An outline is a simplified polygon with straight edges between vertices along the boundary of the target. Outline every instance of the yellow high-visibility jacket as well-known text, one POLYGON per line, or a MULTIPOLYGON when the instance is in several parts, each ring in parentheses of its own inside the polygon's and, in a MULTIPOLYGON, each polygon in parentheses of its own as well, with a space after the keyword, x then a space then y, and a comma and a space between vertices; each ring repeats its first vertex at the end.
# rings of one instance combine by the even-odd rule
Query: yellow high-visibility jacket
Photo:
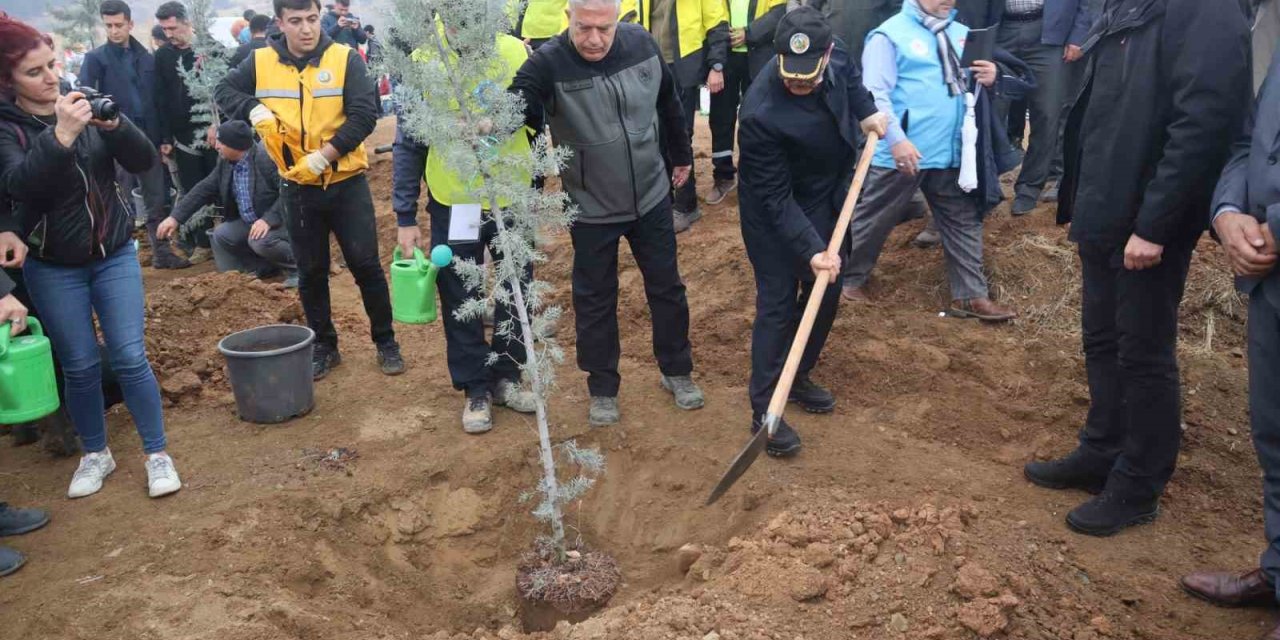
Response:
POLYGON ((316 65, 307 65, 300 71, 296 66, 281 61, 279 54, 272 46, 254 50, 256 84, 255 97, 275 114, 275 122, 259 125, 275 124, 273 131, 259 131, 266 149, 278 168, 282 177, 298 184, 327 186, 363 173, 369 166, 364 144, 330 164, 322 176, 313 176, 301 165, 303 157, 322 148, 346 121, 343 95, 350 47, 333 42, 327 48, 316 65))
MULTIPOLYGON (((677 34, 676 60, 671 65, 678 82, 682 88, 696 87, 705 81, 707 72, 717 64, 722 65, 728 60, 728 11, 724 0, 674 0, 674 24, 671 31, 677 34)), ((624 21, 636 22, 652 33, 652 0, 622 0, 621 16, 624 21)))
MULTIPOLYGON (((519 38, 536 40, 551 38, 563 32, 568 27, 567 6, 567 0, 528 0, 523 14, 517 24, 516 34, 519 38)), ((521 0, 512 0, 514 4, 521 0)))

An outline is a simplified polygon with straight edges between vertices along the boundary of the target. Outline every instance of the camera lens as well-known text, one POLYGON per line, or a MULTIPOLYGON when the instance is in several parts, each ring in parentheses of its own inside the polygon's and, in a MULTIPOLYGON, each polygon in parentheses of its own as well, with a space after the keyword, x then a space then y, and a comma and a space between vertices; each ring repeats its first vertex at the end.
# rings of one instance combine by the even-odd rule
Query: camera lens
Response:
POLYGON ((112 100, 108 98, 95 98, 90 104, 93 115, 96 120, 107 121, 115 120, 119 115, 119 109, 117 104, 112 100))

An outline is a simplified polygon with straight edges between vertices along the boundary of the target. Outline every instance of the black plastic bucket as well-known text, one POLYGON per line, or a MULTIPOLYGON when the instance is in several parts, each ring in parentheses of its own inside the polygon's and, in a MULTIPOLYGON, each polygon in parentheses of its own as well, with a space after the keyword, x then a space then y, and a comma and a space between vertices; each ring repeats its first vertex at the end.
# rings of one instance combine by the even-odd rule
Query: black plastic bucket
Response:
POLYGON ((307 413, 314 407, 314 390, 312 372, 312 354, 315 335, 311 328, 295 325, 268 325, 235 333, 223 338, 218 346, 226 361, 229 377, 240 418, 253 423, 270 424, 280 423, 307 413))

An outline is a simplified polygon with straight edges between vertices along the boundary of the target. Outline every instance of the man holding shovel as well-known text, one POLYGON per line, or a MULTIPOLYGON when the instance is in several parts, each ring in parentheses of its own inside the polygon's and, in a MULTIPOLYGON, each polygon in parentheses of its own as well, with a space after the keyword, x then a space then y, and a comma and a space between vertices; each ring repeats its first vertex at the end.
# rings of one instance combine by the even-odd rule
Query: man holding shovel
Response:
MULTIPOLYGON (((777 56, 767 64, 746 95, 740 111, 740 217, 745 245, 754 270, 757 289, 757 311, 752 334, 752 370, 749 389, 753 412, 752 433, 758 432, 817 276, 827 271, 835 289, 824 297, 789 396, 792 401, 811 413, 829 413, 835 409, 834 395, 809 379, 831 327, 838 307, 840 257, 826 250, 853 175, 858 133, 885 135, 889 119, 878 112, 872 94, 862 85, 860 73, 843 48, 835 45, 830 26, 818 10, 803 6, 782 17, 773 40, 777 56)), ((795 455, 801 447, 799 435, 783 421, 766 443, 766 453, 780 457, 795 455)))

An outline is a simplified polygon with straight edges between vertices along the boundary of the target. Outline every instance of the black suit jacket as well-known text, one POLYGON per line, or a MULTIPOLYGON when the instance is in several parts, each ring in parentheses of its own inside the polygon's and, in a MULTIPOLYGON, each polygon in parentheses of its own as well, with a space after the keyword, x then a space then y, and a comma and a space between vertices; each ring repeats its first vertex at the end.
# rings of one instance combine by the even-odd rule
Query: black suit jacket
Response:
MULTIPOLYGON (((222 207, 224 220, 240 219, 239 211, 232 182, 234 169, 232 163, 220 158, 213 172, 198 183, 179 200, 172 213, 173 218, 184 224, 198 211, 209 204, 222 207)), ((264 220, 274 229, 280 227, 283 203, 279 200, 278 193, 281 180, 277 167, 259 143, 251 148, 245 158, 253 169, 250 173, 250 190, 252 194, 255 212, 259 218, 264 220)))

